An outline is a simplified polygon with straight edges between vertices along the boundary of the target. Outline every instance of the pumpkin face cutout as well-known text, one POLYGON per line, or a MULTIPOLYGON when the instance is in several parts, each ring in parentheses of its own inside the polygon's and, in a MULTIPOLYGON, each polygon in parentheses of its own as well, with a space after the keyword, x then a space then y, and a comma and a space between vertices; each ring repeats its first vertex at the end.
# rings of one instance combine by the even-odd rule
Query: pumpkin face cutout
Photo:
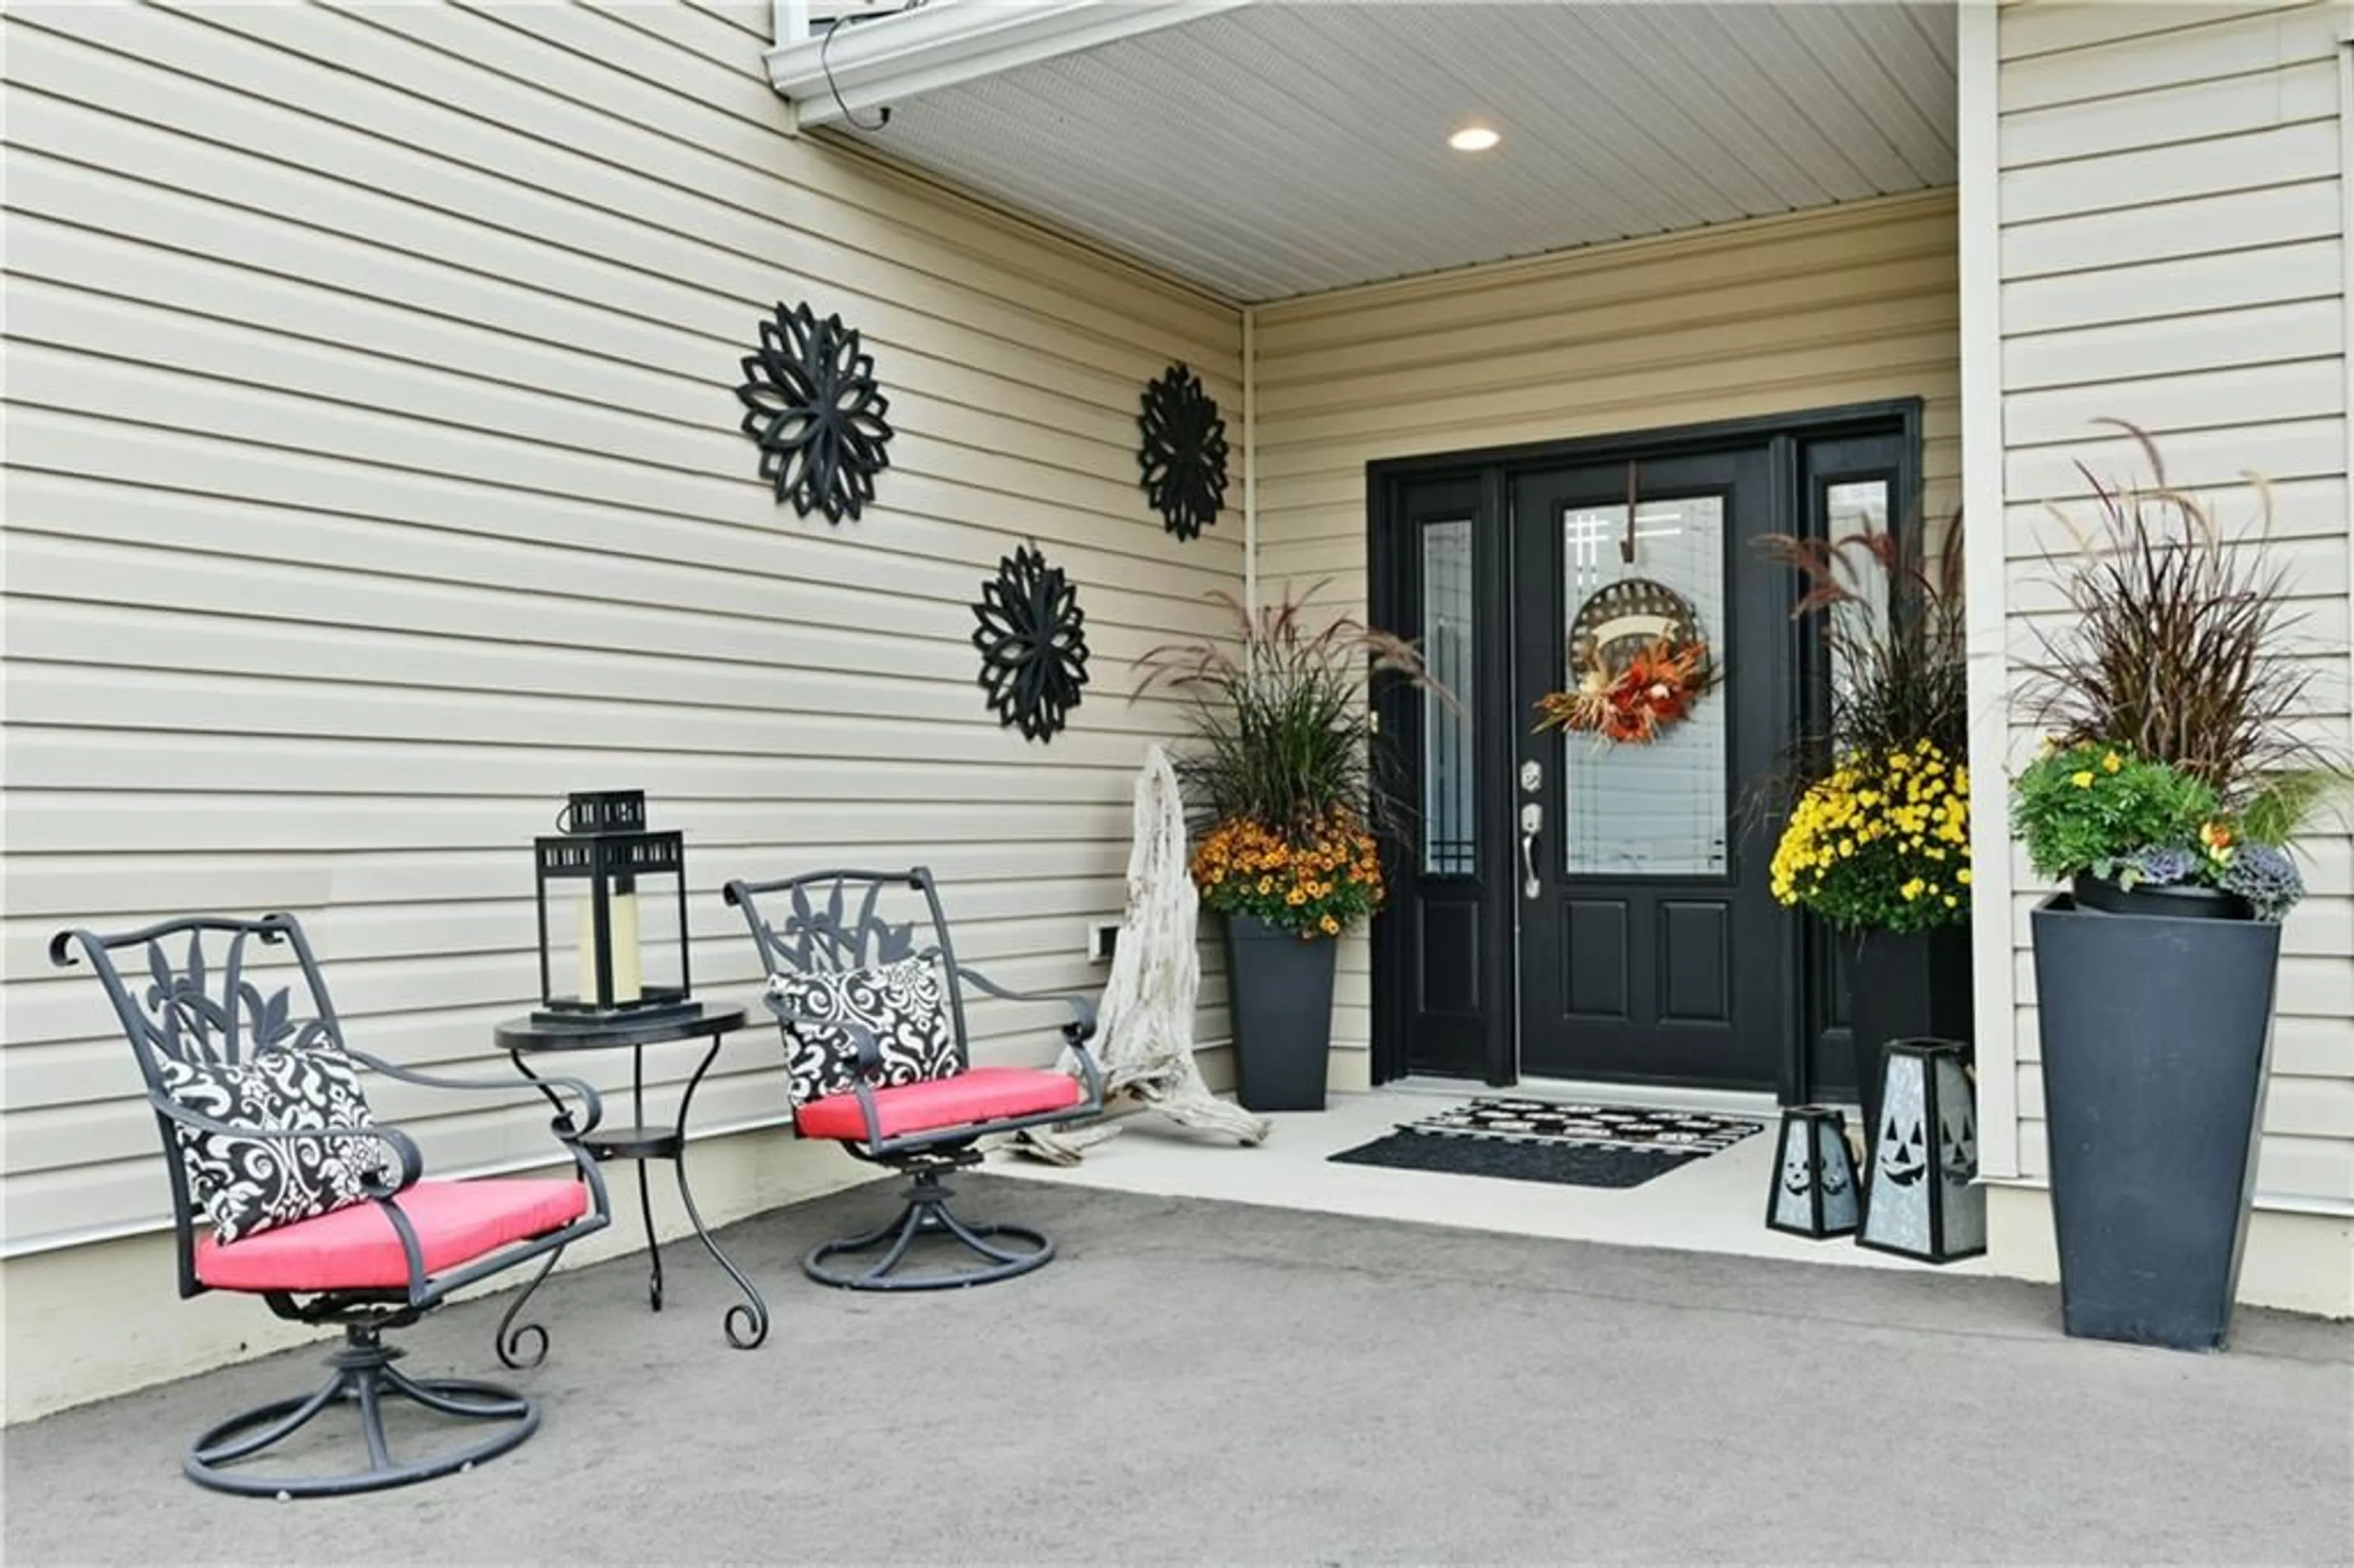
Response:
POLYGON ((1791 1139, 1787 1141, 1782 1160, 1781 1181, 1784 1191, 1795 1196, 1804 1197, 1810 1190, 1809 1152, 1802 1141, 1791 1139))
POLYGON ((1913 1118, 1909 1131, 1900 1133, 1897 1119, 1892 1115, 1881 1138, 1878 1170, 1882 1178, 1899 1186, 1911 1186, 1920 1182, 1927 1169, 1925 1129, 1922 1119, 1917 1116, 1913 1118))
POLYGON ((1968 1106, 1958 1107, 1958 1114, 1950 1117, 1940 1107, 1940 1168, 1946 1180, 1955 1182, 1967 1182, 1975 1180, 1978 1170, 1974 1119, 1968 1106))

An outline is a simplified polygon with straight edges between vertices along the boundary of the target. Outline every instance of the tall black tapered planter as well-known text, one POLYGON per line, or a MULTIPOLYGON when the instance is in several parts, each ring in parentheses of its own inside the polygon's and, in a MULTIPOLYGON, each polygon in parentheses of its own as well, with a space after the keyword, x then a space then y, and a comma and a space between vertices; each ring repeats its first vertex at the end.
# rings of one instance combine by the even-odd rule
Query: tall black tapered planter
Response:
POLYGON ((2220 1349, 2228 1334, 2248 1219, 2268 1068, 2280 927, 2254 921, 2100 913, 2061 895, 2031 914, 2052 1206, 2061 1269, 2064 1327, 2070 1335, 2196 1350, 2220 1349))
POLYGON ((1852 939, 1849 953, 1850 1025, 1867 1151, 1881 1136, 1880 1109, 1882 1048, 1899 1040, 1931 1039, 1966 1044, 1973 1040, 1973 998, 1970 938, 1967 926, 1951 926, 1920 933, 1863 932, 1852 939))
POLYGON ((1326 938, 1309 939, 1251 916, 1229 916, 1225 924, 1235 1056, 1237 1099, 1244 1107, 1256 1111, 1324 1109, 1337 943, 1326 938))

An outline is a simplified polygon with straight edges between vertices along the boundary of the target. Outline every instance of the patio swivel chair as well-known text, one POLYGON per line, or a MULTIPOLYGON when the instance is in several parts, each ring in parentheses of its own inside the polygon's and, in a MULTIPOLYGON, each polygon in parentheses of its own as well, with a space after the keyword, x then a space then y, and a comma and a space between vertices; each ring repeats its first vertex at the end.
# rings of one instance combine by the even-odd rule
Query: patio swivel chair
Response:
MULTIPOLYGON (((68 968, 78 947, 104 987, 138 1060, 161 1134, 171 1186, 181 1297, 217 1290, 259 1294, 279 1318, 345 1330, 324 1386, 238 1414, 200 1434, 186 1453, 185 1472, 198 1484, 226 1492, 281 1497, 352 1494, 407 1484, 469 1467, 518 1446, 539 1426, 535 1402, 488 1382, 407 1376, 384 1332, 410 1325, 456 1290, 535 1258, 551 1269, 561 1248, 610 1223, 603 1180, 578 1143, 601 1114, 596 1093, 578 1079, 543 1078, 574 1172, 556 1179, 425 1181, 419 1146, 398 1128, 371 1120, 355 1065, 408 1086, 516 1095, 520 1081, 470 1082, 400 1068, 347 1045, 311 948, 294 917, 276 913, 253 920, 222 916, 184 917, 115 935, 62 930, 50 941, 51 962, 68 968), (267 1475, 241 1465, 288 1440, 324 1411, 355 1405, 366 1462, 327 1474, 267 1475), (402 1399, 463 1424, 490 1424, 488 1436, 408 1459, 396 1458, 385 1408, 402 1399), (293 963, 268 963, 263 948, 284 947, 293 963)), ((499 1355, 511 1365, 534 1335, 530 1363, 544 1358, 548 1337, 536 1323, 509 1332, 520 1298, 499 1326, 499 1355)))
POLYGON ((1094 1005, 1079 995, 1010 991, 958 962, 932 874, 920 866, 905 872, 830 871, 765 883, 728 882, 724 895, 747 919, 769 982, 766 1001, 783 1033, 796 1131, 804 1138, 835 1139, 851 1154, 909 1177, 901 1214, 877 1229, 824 1243, 807 1255, 802 1268, 819 1283, 857 1290, 918 1290, 975 1286, 1029 1273, 1054 1257, 1054 1243, 1037 1231, 1013 1225, 970 1224, 951 1210, 947 1173, 981 1162, 979 1140, 992 1134, 1092 1116, 1102 1108, 1102 1075, 1087 1045, 1097 1027, 1094 1005), (1023 1002, 1061 1004, 1069 1014, 1060 1030, 1077 1071, 971 1065, 964 1004, 966 984, 990 996, 1023 1002), (940 1237, 961 1245, 960 1263, 902 1269, 919 1238, 940 1237), (837 1266, 833 1260, 877 1255, 861 1267, 837 1266))

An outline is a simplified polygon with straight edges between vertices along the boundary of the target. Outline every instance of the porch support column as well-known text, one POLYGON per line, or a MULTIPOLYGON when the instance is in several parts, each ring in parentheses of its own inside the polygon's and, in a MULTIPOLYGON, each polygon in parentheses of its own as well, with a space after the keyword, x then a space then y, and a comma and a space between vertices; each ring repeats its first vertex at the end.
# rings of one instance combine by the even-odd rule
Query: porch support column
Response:
POLYGON ((2019 1057, 2014 987, 2011 855, 2007 792, 2009 744, 2009 674, 2006 643, 2009 600, 2001 321, 1999 12, 1994 5, 1967 0, 1957 8, 1960 340, 1962 472, 1973 876, 1971 919, 1981 1171, 1991 1179, 2020 1175, 2017 1083, 2019 1057))

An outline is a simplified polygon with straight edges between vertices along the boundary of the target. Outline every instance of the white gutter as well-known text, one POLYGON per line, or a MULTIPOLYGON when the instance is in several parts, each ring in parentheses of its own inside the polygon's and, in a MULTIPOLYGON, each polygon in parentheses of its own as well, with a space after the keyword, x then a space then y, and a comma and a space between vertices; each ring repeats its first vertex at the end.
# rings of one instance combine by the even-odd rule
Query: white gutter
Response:
POLYGON ((895 102, 1232 10, 1253 0, 933 0, 917 7, 809 33, 809 0, 774 0, 776 43, 763 54, 772 87, 793 104, 797 130, 833 125, 854 116, 868 121, 895 102))

